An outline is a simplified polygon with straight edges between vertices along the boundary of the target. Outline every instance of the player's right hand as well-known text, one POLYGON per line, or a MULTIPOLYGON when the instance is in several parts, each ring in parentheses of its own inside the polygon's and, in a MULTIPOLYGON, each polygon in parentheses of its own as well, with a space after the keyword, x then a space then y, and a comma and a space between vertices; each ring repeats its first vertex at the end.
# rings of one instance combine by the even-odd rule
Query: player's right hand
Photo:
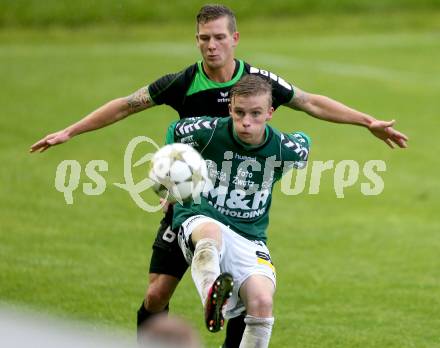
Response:
POLYGON ((164 214, 166 214, 169 208, 170 204, 166 199, 162 198, 160 198, 160 204, 163 205, 162 209, 164 214))
POLYGON ((54 133, 48 135, 31 146, 30 151, 31 153, 36 152, 43 152, 49 148, 50 147, 56 145, 61 144, 69 140, 71 137, 66 130, 63 130, 58 132, 54 133))
POLYGON ((374 120, 369 126, 370 132, 378 138, 384 141, 389 147, 394 148, 396 144, 401 148, 406 148, 407 146, 408 137, 404 134, 394 129, 395 120, 390 121, 374 120))

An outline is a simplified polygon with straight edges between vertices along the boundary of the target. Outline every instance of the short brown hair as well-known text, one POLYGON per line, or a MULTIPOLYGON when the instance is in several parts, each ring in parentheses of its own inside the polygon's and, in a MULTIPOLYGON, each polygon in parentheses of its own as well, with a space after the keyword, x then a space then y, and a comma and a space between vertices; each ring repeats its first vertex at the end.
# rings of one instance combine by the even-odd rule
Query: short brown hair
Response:
POLYGON ((263 78, 257 75, 249 74, 241 78, 231 89, 230 94, 231 100, 237 96, 252 96, 268 94, 269 105, 272 106, 272 87, 270 82, 263 78))
POLYGON ((203 24, 223 17, 227 17, 229 22, 228 24, 228 28, 231 34, 237 31, 236 19, 234 13, 227 7, 223 5, 215 4, 209 4, 203 6, 198 13, 196 18, 197 28, 196 27, 198 33, 199 29, 199 24, 203 24))

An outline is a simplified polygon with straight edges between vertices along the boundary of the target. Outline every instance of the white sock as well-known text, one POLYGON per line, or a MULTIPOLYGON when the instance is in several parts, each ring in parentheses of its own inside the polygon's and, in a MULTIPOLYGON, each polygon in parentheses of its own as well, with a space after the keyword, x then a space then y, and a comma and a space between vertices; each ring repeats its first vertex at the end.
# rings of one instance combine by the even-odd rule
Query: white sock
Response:
POLYGON ((258 318, 250 315, 246 315, 245 319, 246 327, 239 348, 267 348, 269 345, 274 319, 273 317, 267 318, 258 318))
POLYGON ((192 277, 203 304, 204 306, 210 288, 216 279, 220 275, 219 252, 217 248, 217 242, 213 239, 204 238, 198 241, 196 245, 192 261, 191 268, 192 277))

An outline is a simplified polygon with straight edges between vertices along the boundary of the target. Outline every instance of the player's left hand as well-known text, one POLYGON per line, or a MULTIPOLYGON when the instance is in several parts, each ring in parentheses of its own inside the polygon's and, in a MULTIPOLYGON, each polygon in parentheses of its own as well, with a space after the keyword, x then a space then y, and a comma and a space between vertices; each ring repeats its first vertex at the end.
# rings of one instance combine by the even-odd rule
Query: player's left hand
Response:
POLYGON ((408 137, 404 134, 394 129, 393 126, 395 124, 395 120, 390 121, 374 120, 369 127, 370 132, 377 137, 385 142, 389 146, 393 149, 396 145, 402 148, 406 148, 407 146, 408 137))

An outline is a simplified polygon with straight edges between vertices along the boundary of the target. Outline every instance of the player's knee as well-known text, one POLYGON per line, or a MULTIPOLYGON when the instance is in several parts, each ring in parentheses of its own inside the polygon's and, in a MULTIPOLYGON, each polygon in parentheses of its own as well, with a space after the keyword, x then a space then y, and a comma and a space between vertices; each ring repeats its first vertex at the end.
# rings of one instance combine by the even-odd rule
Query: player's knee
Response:
POLYGON ((147 310, 154 312, 158 312, 164 310, 169 302, 171 295, 169 291, 165 288, 157 286, 150 286, 148 289, 145 301, 145 306, 147 310))
POLYGON ((273 297, 269 294, 259 294, 255 296, 248 302, 248 306, 247 310, 248 314, 249 314, 256 317, 271 317, 272 315, 273 303, 273 297))
POLYGON ((209 222, 208 223, 204 223, 193 230, 192 236, 193 242, 197 243, 198 240, 205 239, 211 239, 216 241, 217 247, 219 249, 220 249, 221 241, 221 230, 220 228, 217 224, 209 222))

